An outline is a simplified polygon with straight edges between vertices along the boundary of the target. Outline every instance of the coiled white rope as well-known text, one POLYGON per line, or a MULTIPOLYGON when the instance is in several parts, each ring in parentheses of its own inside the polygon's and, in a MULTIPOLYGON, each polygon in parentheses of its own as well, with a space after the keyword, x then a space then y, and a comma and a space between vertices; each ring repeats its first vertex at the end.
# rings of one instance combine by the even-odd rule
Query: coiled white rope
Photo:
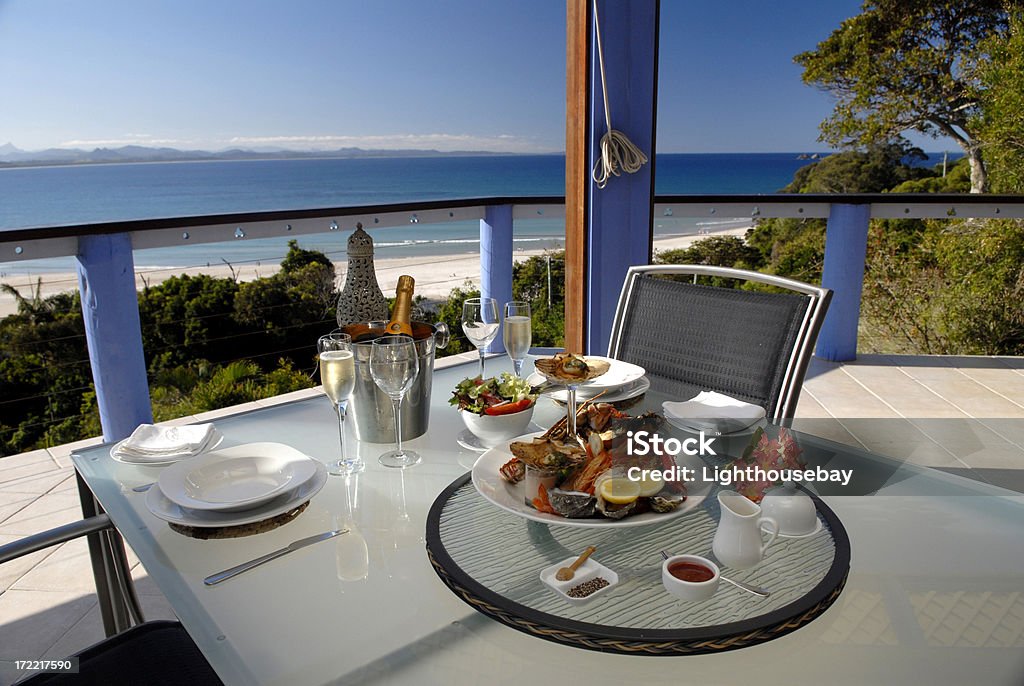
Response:
POLYGON ((595 29, 606 124, 606 132, 600 142, 601 154, 592 171, 592 177, 598 188, 604 188, 612 176, 619 176, 621 170, 627 173, 636 173, 648 160, 647 156, 621 132, 612 128, 603 56, 603 51, 598 16, 597 0, 593 1, 595 29))

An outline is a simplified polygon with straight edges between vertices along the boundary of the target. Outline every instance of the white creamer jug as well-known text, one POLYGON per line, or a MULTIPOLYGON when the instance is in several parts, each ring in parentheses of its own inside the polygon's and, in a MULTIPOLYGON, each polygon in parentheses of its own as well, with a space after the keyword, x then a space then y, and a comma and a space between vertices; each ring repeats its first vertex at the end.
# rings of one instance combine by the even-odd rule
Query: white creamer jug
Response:
POLYGON ((721 513, 720 519, 713 543, 713 554, 723 564, 734 569, 745 569, 754 567, 761 561, 767 548, 778 536, 778 524, 773 518, 762 516, 761 508, 754 502, 734 491, 722 491, 717 495, 721 513), (770 530, 771 536, 767 543, 763 542, 761 531, 762 523, 770 530))

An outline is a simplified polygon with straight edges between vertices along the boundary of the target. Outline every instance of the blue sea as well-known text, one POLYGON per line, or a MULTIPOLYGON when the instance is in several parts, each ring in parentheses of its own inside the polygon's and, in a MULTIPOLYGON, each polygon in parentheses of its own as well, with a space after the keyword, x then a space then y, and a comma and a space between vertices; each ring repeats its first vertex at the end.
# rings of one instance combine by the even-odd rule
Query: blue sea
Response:
MULTIPOLYGON (((297 159, 82 165, 0 169, 0 229, 255 211, 322 208, 494 196, 564 196, 564 155, 512 155, 504 156, 412 157, 336 159, 297 159)), ((660 154, 656 162, 656 193, 663 194, 774 193, 789 183, 797 169, 809 163, 794 153, 761 154, 660 154)), ((374 229, 372 233, 380 257, 396 257, 478 252, 478 222, 463 222, 374 229)), ((205 263, 277 263, 286 251, 284 238, 136 251, 137 268, 200 266, 205 263)), ((517 221, 515 239, 517 248, 556 248, 565 240, 562 220, 517 221)), ((658 217, 655 228, 656 237, 688 234, 745 223, 727 218, 713 222, 658 217)), ((0 263, 0 273, 10 275, 74 270, 72 258, 0 263)), ((302 246, 322 250, 336 260, 344 259, 345 236, 334 233, 299 237, 302 246)))

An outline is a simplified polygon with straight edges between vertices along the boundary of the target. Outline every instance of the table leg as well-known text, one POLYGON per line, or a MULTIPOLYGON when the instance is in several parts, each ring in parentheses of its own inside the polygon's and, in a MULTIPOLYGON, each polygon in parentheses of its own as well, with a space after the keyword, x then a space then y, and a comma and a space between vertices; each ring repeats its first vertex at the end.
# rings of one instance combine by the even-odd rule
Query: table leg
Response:
MULTIPOLYGON (((142 623, 143 616, 132 582, 123 542, 116 530, 108 530, 88 535, 90 555, 100 609, 106 635, 111 636, 126 630, 134 624, 142 623)), ((102 508, 81 476, 76 470, 76 477, 83 516, 88 518, 103 512, 102 508)))

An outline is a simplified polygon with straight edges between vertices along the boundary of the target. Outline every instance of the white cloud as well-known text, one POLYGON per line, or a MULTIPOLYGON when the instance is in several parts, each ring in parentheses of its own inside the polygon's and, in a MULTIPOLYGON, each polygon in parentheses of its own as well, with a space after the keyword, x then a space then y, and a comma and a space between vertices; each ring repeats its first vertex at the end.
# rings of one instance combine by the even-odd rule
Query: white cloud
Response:
POLYGON ((75 139, 58 143, 55 147, 62 148, 85 148, 108 147, 119 147, 129 145, 136 145, 152 147, 190 147, 194 145, 194 141, 172 138, 161 138, 148 134, 127 133, 115 138, 81 139, 75 139))

